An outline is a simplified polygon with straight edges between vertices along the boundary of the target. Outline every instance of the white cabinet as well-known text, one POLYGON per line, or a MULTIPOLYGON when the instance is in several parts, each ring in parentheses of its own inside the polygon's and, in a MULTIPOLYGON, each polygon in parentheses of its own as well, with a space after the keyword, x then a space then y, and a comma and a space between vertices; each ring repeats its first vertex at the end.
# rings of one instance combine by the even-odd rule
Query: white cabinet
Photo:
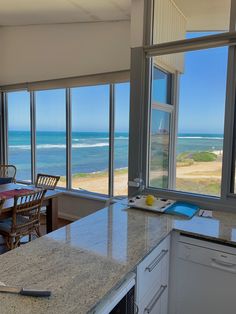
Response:
POLYGON ((136 287, 136 302, 138 306, 140 314, 145 314, 149 313, 154 314, 167 314, 168 306, 168 289, 169 267, 169 258, 170 240, 170 236, 168 236, 139 264, 137 268, 136 287))
POLYGON ((236 313, 236 295, 235 291, 236 283, 236 249, 231 247, 189 237, 180 236, 176 244, 176 252, 174 257, 172 255, 174 271, 171 277, 171 298, 170 314, 223 314, 231 314, 236 313))

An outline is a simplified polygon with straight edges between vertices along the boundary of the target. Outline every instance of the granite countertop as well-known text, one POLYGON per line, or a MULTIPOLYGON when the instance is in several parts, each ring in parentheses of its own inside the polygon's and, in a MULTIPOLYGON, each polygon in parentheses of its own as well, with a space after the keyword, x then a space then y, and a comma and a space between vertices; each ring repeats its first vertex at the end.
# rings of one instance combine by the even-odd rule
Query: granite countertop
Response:
POLYGON ((137 264, 163 239, 174 229, 182 232, 220 241, 230 243, 236 246, 236 214, 221 212, 212 212, 212 218, 207 218, 195 216, 190 221, 168 215, 152 213, 133 209, 128 209, 123 205, 117 203, 75 222, 21 247, 0 256, 0 281, 11 286, 23 286, 27 288, 40 288, 52 290, 52 296, 48 299, 33 298, 0 293, 0 314, 22 313, 26 314, 55 313, 59 314, 64 313, 85 313, 93 309, 98 302, 124 280, 128 273, 134 270, 137 264))

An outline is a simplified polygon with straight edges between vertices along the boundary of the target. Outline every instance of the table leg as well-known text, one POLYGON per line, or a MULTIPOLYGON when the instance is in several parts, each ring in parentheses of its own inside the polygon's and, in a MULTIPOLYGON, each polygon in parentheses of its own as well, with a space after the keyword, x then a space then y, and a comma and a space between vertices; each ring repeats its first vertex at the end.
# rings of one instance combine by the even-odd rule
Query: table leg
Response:
POLYGON ((49 199, 47 204, 46 207, 46 227, 47 233, 51 232, 57 229, 58 211, 58 198, 56 197, 49 199))

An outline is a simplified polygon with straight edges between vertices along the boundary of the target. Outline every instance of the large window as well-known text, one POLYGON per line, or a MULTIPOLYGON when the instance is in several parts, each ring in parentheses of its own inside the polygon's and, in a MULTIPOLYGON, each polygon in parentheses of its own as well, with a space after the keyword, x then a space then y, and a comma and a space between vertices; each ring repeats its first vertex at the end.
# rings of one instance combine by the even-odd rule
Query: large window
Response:
POLYGON ((130 169, 130 185, 129 194, 140 193, 141 186, 136 187, 134 183, 144 181, 144 193, 152 193, 161 197, 192 202, 202 207, 220 209, 224 207, 232 209, 235 203, 235 151, 236 91, 236 42, 235 38, 236 30, 236 15, 235 10, 236 0, 228 1, 183 1, 155 0, 154 7, 146 7, 150 23, 154 20, 147 30, 143 48, 144 56, 138 48, 132 55, 132 63, 136 71, 134 79, 131 83, 131 91, 135 90, 135 86, 141 87, 135 94, 131 93, 131 111, 133 115, 130 127, 131 131, 139 126, 141 130, 133 131, 130 143, 130 160, 138 156, 136 161, 130 169))
POLYGON ((7 94, 8 114, 8 163, 17 166, 17 172, 16 179, 18 180, 31 181, 31 144, 30 121, 30 96, 28 92, 24 91, 17 92, 10 92, 7 94))
MULTIPOLYGON (((170 113, 161 111, 159 108, 153 109, 153 101, 152 105, 151 134, 150 186, 162 188, 174 188, 179 191, 192 192, 219 196, 221 189, 221 180, 222 170, 224 118, 226 91, 227 65, 227 58, 228 48, 221 47, 185 53, 183 70, 180 76, 179 84, 178 119, 178 128, 171 127, 171 117, 170 113), (172 133, 172 138, 176 140, 175 151, 171 152, 170 141, 170 133, 172 133), (168 162, 175 163, 176 171, 168 172, 170 168, 168 162), (176 158, 173 158, 174 153, 176 158)), ((162 94, 163 87, 153 84, 153 94, 157 88, 162 94)), ((153 60, 158 61, 159 57, 153 60)))
POLYGON ((32 92, 23 91, 6 93, 6 106, 8 113, 8 134, 7 138, 8 152, 8 162, 17 166, 17 180, 31 181, 31 178, 36 178, 37 173, 46 173, 60 176, 59 186, 64 188, 102 194, 111 196, 127 194, 128 168, 129 90, 129 82, 124 83, 106 84, 60 89, 43 90, 32 92))

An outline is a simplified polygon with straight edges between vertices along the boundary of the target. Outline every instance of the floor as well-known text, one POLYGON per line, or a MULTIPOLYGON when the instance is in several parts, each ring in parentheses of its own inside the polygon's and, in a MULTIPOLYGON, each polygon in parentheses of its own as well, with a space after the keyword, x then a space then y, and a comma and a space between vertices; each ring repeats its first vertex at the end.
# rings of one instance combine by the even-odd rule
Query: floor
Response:
MULTIPOLYGON (((45 235, 46 233, 46 217, 45 215, 41 215, 41 221, 40 230, 42 235, 45 235)), ((8 251, 8 250, 4 244, 4 240, 0 235, 0 255, 8 251)), ((71 222, 63 219, 58 218, 58 229, 70 223, 71 222)), ((28 240, 26 236, 24 240, 23 238, 23 242, 28 240)), ((22 245, 24 245, 23 243, 22 245)))

